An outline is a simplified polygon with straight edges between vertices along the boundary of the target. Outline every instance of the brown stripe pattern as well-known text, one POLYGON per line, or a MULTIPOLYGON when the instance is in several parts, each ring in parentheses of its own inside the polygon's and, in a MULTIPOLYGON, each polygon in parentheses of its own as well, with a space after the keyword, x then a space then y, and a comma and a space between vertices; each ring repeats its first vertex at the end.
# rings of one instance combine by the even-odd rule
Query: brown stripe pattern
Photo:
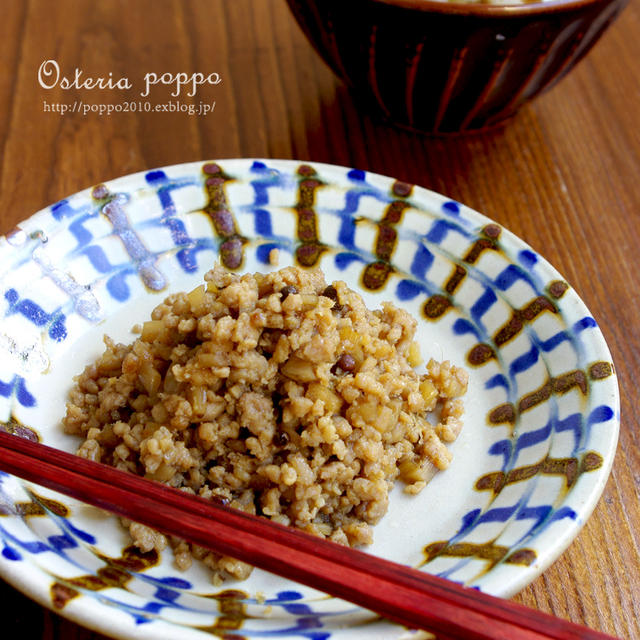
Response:
POLYGON ((439 556, 462 558, 476 558, 487 561, 485 572, 489 571, 499 563, 503 562, 525 566, 530 566, 536 559, 536 551, 529 549, 520 549, 511 554, 508 547, 495 544, 491 542, 481 544, 467 543, 449 543, 445 540, 427 545, 423 550, 425 556, 424 565, 439 556))
POLYGON ((19 516, 23 517, 42 516, 46 516, 51 512, 61 517, 69 517, 69 510, 65 505, 55 500, 39 496, 32 491, 28 491, 32 498, 30 501, 23 501, 17 502, 10 506, 4 504, 0 504, 0 516, 19 516))
POLYGON ((231 632, 241 629, 245 621, 249 616, 246 609, 245 601, 249 598, 249 594, 242 591, 229 589, 215 594, 209 597, 216 600, 218 604, 219 616, 216 616, 214 624, 210 626, 202 627, 198 627, 199 630, 207 632, 213 635, 224 639, 235 640, 245 640, 244 637, 231 632))
POLYGON ((511 403, 504 403, 495 407, 488 413, 487 423, 492 426, 509 424, 514 426, 521 414, 548 400, 553 395, 563 395, 576 387, 585 398, 588 394, 589 380, 594 381, 601 380, 613 374, 613 368, 610 362, 597 362, 590 365, 587 373, 581 370, 574 370, 559 376, 550 378, 536 390, 524 395, 515 406, 511 403))
MULTIPOLYGON (((427 299, 423 306, 423 315, 430 320, 436 320, 454 306, 451 298, 467 276, 467 270, 462 264, 455 264, 451 274, 442 288, 449 295, 435 294, 427 299)), ((474 264, 486 250, 499 250, 498 240, 501 234, 501 228, 497 225, 492 223, 485 226, 481 231, 479 237, 464 256, 462 260, 468 264, 474 264)), ((487 345, 479 345, 479 350, 470 354, 468 359, 471 365, 480 365, 495 357, 493 349, 487 345)))
POLYGON ((602 466, 603 460, 599 454, 590 452, 583 455, 581 459, 573 458, 553 458, 547 457, 535 464, 522 466, 506 472, 499 471, 486 474, 477 480, 475 488, 480 491, 491 490, 496 496, 505 486, 527 480, 539 474, 565 476, 565 489, 568 490, 574 486, 581 473, 594 471, 602 466))
MULTIPOLYGON (((394 269, 390 262, 397 245, 398 236, 396 225, 401 222, 403 213, 410 205, 406 200, 394 199, 386 208, 382 218, 377 224, 377 235, 374 250, 377 260, 365 267, 362 277, 362 283, 365 288, 374 291, 382 289, 386 284, 394 269)), ((398 198, 405 198, 411 195, 414 186, 397 180, 392 186, 392 195, 398 198)))
POLYGON ((59 578, 50 588, 51 599, 56 609, 61 609, 71 600, 80 595, 81 590, 92 591, 98 591, 110 588, 124 588, 133 577, 132 572, 140 572, 156 565, 159 560, 159 555, 155 550, 145 553, 141 552, 137 547, 132 545, 123 549, 122 556, 118 558, 113 558, 100 554, 95 555, 107 564, 98 569, 95 575, 91 574, 70 578, 59 578))
POLYGON ((228 270, 237 270, 242 266, 244 259, 244 246, 248 240, 239 233, 235 219, 228 203, 225 191, 225 184, 233 180, 217 163, 208 163, 203 166, 203 171, 206 176, 205 187, 208 197, 208 201, 203 210, 210 218, 216 235, 221 241, 219 252, 221 262, 228 270))
POLYGON ((308 165, 300 165, 297 172, 300 179, 298 187, 297 201, 294 207, 297 219, 296 226, 296 236, 299 244, 295 252, 295 259, 302 267, 314 267, 320 259, 323 252, 327 250, 326 246, 322 244, 319 237, 317 215, 314 209, 315 204, 316 192, 323 184, 314 168, 308 165))

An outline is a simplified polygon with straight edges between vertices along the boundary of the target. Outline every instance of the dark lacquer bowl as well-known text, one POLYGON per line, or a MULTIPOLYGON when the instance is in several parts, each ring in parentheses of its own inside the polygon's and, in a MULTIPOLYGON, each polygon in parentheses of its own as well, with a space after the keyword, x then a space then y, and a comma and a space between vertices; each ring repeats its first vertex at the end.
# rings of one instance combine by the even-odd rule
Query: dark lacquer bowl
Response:
POLYGON ((523 104, 558 81, 585 55, 625 6, 628 0, 549 0, 510 5, 429 0, 287 0, 294 15, 312 44, 337 75, 381 115, 397 125, 424 132, 441 133, 472 131, 493 126, 513 115, 523 104))

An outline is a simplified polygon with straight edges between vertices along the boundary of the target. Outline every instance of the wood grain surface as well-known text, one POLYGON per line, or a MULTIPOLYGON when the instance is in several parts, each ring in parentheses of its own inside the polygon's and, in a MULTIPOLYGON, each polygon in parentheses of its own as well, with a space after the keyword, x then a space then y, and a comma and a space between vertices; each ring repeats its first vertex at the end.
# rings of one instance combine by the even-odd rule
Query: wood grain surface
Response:
MULTIPOLYGON (((229 157, 274 157, 329 162, 374 171, 439 191, 478 210, 508 228, 545 256, 572 284, 599 322, 611 349, 620 381, 622 416, 619 450, 603 498, 577 539, 551 568, 514 598, 519 602, 623 638, 640 638, 640 324, 640 1, 634 0, 591 52, 569 76, 502 128, 475 136, 432 138, 402 132, 368 118, 312 50, 281 0, 57 0, 1 0, 0 49, 0 234, 47 205, 98 182, 132 172, 180 162, 229 157), (222 83, 200 88, 192 103, 216 104, 208 116, 166 112, 60 113, 54 105, 123 105, 135 91, 44 88, 38 82, 38 68, 47 59, 56 59, 63 75, 72 77, 76 67, 93 77, 127 78, 142 92, 144 73, 219 72, 222 83)), ((46 610, 0 581, 3 638, 95 640, 103 637, 46 610)), ((173 101, 171 86, 155 87, 150 97, 153 107, 173 101)))

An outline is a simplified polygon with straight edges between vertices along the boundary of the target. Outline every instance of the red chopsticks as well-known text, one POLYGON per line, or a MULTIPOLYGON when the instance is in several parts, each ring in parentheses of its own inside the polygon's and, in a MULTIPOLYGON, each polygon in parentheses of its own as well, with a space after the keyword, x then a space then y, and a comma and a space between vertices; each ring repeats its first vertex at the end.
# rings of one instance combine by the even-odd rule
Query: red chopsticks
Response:
POLYGON ((0 431, 0 468, 17 476, 136 521, 357 604, 411 628, 421 628, 436 634, 439 640, 458 638, 469 640, 529 640, 556 639, 604 640, 611 637, 514 603, 494 597, 440 578, 336 544, 240 511, 222 506, 125 472, 40 444, 0 431))

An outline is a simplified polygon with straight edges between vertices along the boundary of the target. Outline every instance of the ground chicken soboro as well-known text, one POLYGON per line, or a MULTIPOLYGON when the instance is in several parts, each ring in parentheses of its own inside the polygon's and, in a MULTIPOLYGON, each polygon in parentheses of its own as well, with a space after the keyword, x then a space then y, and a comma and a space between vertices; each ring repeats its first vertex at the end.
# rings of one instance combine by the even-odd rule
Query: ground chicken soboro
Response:
MULTIPOLYGON (((205 276, 205 283, 191 292, 172 295, 156 308, 132 345, 115 344, 105 336, 106 351, 75 380, 64 420, 65 432, 85 437, 78 454, 226 504, 351 546, 372 542, 371 526, 385 514, 394 480, 400 477, 409 493, 418 493, 437 469, 446 469, 452 457, 446 445, 456 439, 461 427, 462 401, 467 385, 467 372, 446 362, 429 361, 424 376, 414 371, 419 354, 414 338, 416 321, 406 312, 386 302, 380 310, 368 311, 361 297, 339 281, 327 287, 321 272, 287 268, 265 275, 234 275, 217 266, 205 276), (427 421, 428 415, 439 415, 436 426, 427 421)), ((172 545, 178 567, 187 569, 194 555, 213 569, 215 582, 225 577, 246 578, 252 569, 246 564, 164 536, 140 524, 127 522, 134 543, 146 551, 172 545)))

